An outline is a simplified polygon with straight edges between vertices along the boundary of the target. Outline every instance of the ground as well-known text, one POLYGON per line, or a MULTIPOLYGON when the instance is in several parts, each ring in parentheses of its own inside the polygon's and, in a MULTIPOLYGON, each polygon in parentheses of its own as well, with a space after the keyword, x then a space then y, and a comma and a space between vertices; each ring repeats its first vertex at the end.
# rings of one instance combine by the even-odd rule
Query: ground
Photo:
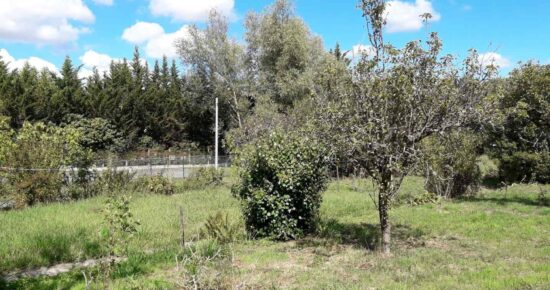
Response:
MULTIPOLYGON (((231 196, 229 185, 181 192, 172 196, 133 194, 131 209, 140 222, 139 231, 128 246, 128 260, 118 265, 111 274, 108 282, 111 289, 168 289, 198 286, 202 288, 267 289, 277 288, 307 289, 550 289, 550 207, 538 200, 540 189, 548 191, 550 186, 514 185, 505 189, 485 189, 475 198, 448 200, 415 206, 399 205, 392 210, 393 240, 391 256, 381 255, 378 250, 377 213, 368 194, 373 186, 365 180, 345 180, 331 183, 323 198, 319 234, 295 241, 243 240, 222 247, 211 241, 199 241, 199 233, 207 217, 221 211, 228 214, 232 220, 239 220, 239 203, 231 196), (179 206, 183 206, 186 223, 186 234, 191 254, 179 255, 179 206)), ((7 272, 102 256, 101 230, 103 221, 102 209, 105 196, 72 203, 41 205, 18 211, 0 213, 0 272, 7 272)), ((23 279, 13 283, 0 282, 0 288, 57 289, 86 289, 81 269, 52 278, 23 279)), ((404 196, 423 192, 421 178, 407 178, 401 190, 404 196)), ((104 284, 95 283, 91 286, 100 289, 104 284)), ((94 276, 93 270, 85 270, 94 276)))

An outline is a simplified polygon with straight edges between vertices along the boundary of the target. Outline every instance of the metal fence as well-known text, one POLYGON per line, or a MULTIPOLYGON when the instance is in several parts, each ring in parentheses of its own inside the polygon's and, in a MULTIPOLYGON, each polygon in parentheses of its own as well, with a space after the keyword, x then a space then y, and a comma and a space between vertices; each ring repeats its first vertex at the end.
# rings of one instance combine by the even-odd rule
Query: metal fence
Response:
MULTIPOLYGON (((99 173, 106 170, 127 171, 137 176, 149 176, 162 175, 171 178, 186 178, 192 176, 198 169, 202 168, 213 167, 215 164, 214 156, 207 155, 201 156, 189 156, 183 157, 175 156, 160 158, 119 159, 105 160, 96 161, 91 168, 99 173)), ((231 156, 218 156, 218 167, 229 167, 231 164, 231 156)))

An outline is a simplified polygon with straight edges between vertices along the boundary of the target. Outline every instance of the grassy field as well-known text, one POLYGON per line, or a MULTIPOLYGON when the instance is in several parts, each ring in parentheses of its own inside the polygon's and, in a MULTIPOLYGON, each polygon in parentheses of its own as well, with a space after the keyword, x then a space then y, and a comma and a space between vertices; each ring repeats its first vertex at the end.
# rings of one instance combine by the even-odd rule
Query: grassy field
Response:
MULTIPOLYGON (((218 257, 202 261, 186 260, 189 265, 176 265, 175 256, 187 257, 179 251, 179 205, 184 208, 186 219, 186 235, 189 240, 195 240, 207 217, 220 211, 226 213, 234 220, 239 220, 238 202, 232 197, 228 186, 181 192, 172 196, 159 196, 134 193, 130 209, 141 222, 138 233, 129 244, 129 260, 116 267, 110 278, 111 289, 168 289, 189 287, 193 281, 203 288, 270 289, 274 288, 323 289, 550 289, 550 208, 537 202, 538 185, 515 185, 505 190, 484 190, 475 198, 434 203, 416 206, 398 206, 392 211, 393 231, 392 257, 378 254, 377 214, 367 192, 373 187, 364 180, 332 182, 325 194, 321 210, 322 224, 318 235, 291 242, 276 242, 265 240, 244 240, 223 247, 208 241, 197 241, 192 247, 204 257, 209 257, 209 249, 221 249, 218 257)), ((41 205, 23 210, 0 213, 0 272, 50 265, 104 255, 99 232, 102 227, 104 196, 74 203, 41 205)), ((83 274, 79 270, 52 278, 23 279, 11 284, 0 282, 0 288, 57 289, 85 289, 83 274)), ((407 178, 402 189, 405 196, 422 192, 422 179, 407 178)), ((101 284, 91 286, 102 288, 101 284)))

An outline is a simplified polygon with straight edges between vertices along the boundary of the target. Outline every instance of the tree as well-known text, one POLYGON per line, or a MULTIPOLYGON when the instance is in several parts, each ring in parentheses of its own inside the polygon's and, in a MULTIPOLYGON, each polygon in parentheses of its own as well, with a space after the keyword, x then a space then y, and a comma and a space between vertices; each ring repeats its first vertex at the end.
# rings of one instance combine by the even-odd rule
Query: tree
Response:
POLYGON ((78 74, 80 67, 75 68, 72 63, 72 61, 68 55, 65 59, 61 69, 61 77, 57 79, 57 85, 58 89, 56 93, 52 98, 52 103, 53 111, 48 119, 56 124, 60 123, 65 115, 69 113, 75 113, 80 114, 84 113, 85 108, 84 95, 82 89, 82 84, 78 74))
POLYGON ((211 11, 206 29, 202 30, 195 26, 191 26, 189 30, 189 37, 180 39, 175 43, 183 63, 189 66, 205 83, 214 96, 204 96, 210 98, 212 104, 215 97, 219 97, 222 103, 228 104, 231 113, 230 118, 226 118, 227 123, 231 122, 240 128, 242 125, 242 120, 246 107, 246 94, 243 88, 247 85, 244 73, 244 50, 235 40, 231 39, 227 36, 228 26, 227 20, 215 11, 211 11))
POLYGON ((256 90, 258 94, 266 95, 278 105, 281 112, 286 112, 293 107, 296 101, 313 96, 314 92, 311 88, 314 80, 313 74, 319 62, 326 53, 323 49, 321 40, 313 35, 303 21, 295 15, 289 0, 278 0, 262 14, 248 14, 246 21, 246 33, 245 37, 248 45, 246 60, 249 77, 255 82, 256 90))
POLYGON ((506 80, 504 96, 501 101, 499 108, 502 115, 502 120, 496 131, 492 131, 490 153, 500 161, 499 168, 501 178, 508 182, 532 181, 543 182, 550 182, 550 65, 541 65, 529 62, 514 70, 510 73, 510 77, 506 80))
POLYGON ((353 70, 353 89, 337 101, 327 102, 317 123, 323 138, 330 141, 335 152, 350 159, 371 177, 377 186, 377 196, 372 198, 378 208, 382 238, 382 252, 390 254, 391 226, 389 213, 393 199, 397 195, 404 177, 409 174, 423 154, 421 144, 424 139, 434 135, 444 136, 450 131, 464 127, 484 116, 486 103, 490 96, 485 84, 495 73, 494 69, 485 70, 478 60, 477 55, 473 50, 464 62, 464 67, 462 72, 453 65, 454 58, 450 55, 440 56, 442 43, 434 32, 425 44, 420 41, 410 42, 401 50, 384 43, 383 35, 385 0, 361 0, 361 7, 367 22, 370 42, 373 47, 373 53, 362 57, 353 70))

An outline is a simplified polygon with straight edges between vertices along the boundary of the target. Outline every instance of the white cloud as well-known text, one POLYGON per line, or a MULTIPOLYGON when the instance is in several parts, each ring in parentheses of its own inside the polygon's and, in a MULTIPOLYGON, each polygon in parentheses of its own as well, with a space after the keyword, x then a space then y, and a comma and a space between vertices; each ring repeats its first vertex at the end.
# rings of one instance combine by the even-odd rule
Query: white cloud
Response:
POLYGON ((479 54, 478 58, 482 65, 484 66, 495 65, 499 67, 500 68, 504 68, 509 67, 512 65, 511 61, 499 54, 494 52, 486 52, 488 53, 483 53, 479 54))
POLYGON ((158 37, 164 34, 164 29, 158 23, 142 22, 138 22, 132 26, 125 29, 121 38, 133 44, 140 44, 150 39, 158 37))
POLYGON ((106 54, 99 53, 93 50, 88 50, 79 58, 83 66, 79 72, 79 76, 82 78, 85 78, 93 74, 93 69, 96 68, 101 74, 109 70, 110 65, 112 61, 118 61, 118 59, 115 59, 106 54))
POLYGON ((0 8, 0 39, 17 42, 43 44, 60 44, 75 41, 80 34, 88 30, 83 27, 76 27, 71 21, 86 23, 91 23, 95 20, 94 16, 87 6, 80 0, 16 0, 14 1, 2 1, 0 8))
POLYGON ((104 5, 109 6, 113 5, 113 0, 93 0, 93 2, 100 5, 104 5))
POLYGON ((386 11, 387 16, 386 21, 387 21, 386 28, 389 33, 398 32, 403 32, 416 31, 422 28, 423 20, 420 16, 425 13, 430 13, 433 17, 427 21, 432 22, 438 21, 441 19, 441 15, 433 9, 431 2, 427 0, 417 0, 413 3, 396 0, 387 2, 386 11))
POLYGON ((234 0, 150 0, 149 8, 152 14, 156 16, 167 16, 176 21, 206 21, 210 12, 213 9, 217 10, 219 13, 228 17, 234 15, 234 0))
POLYGON ((58 71, 57 67, 52 63, 45 60, 37 57, 33 57, 18 59, 16 59, 12 56, 9 53, 6 49, 2 48, 0 51, 0 56, 3 62, 7 63, 8 69, 13 70, 17 69, 21 69, 27 62, 31 66, 35 67, 39 72, 45 68, 57 73, 58 71))
POLYGON ((138 23, 126 29, 123 34, 122 38, 127 41, 134 44, 145 44, 145 52, 148 57, 155 58, 161 58, 165 55, 169 58, 173 58, 177 57, 177 51, 175 47, 175 42, 177 39, 184 38, 189 36, 189 26, 187 25, 182 26, 178 31, 170 33, 165 33, 163 28, 158 23, 152 23, 138 22, 138 23))
POLYGON ((351 57, 354 58, 360 57, 364 55, 369 55, 374 54, 374 49, 372 46, 368 45, 360 44, 356 44, 358 45, 354 45, 351 51, 352 54, 351 57))

